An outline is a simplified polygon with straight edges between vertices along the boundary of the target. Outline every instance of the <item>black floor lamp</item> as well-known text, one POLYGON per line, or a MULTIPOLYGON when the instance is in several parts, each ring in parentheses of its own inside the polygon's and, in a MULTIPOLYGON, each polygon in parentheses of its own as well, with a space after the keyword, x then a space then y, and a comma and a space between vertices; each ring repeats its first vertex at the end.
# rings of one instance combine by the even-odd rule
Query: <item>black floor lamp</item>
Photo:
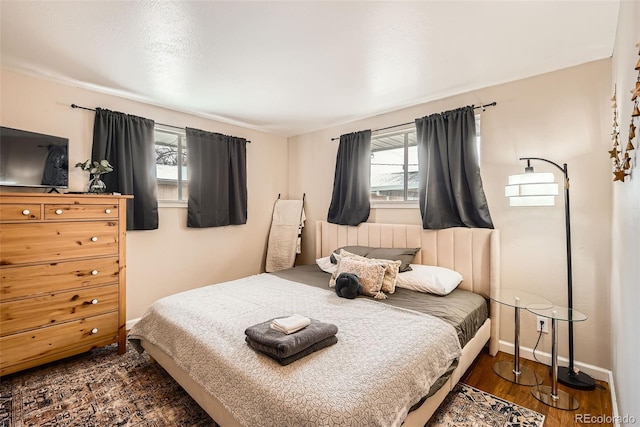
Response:
MULTIPOLYGON (((549 163, 561 170, 564 176, 565 216, 567 267, 568 308, 573 309, 572 290, 572 271, 571 248, 570 215, 569 182, 568 171, 566 162, 562 167, 554 162, 543 158, 531 157, 525 157, 518 160, 527 160, 527 166, 524 174, 509 176, 509 184, 505 188, 505 196, 509 197, 511 206, 553 206, 555 202, 555 197, 558 193, 558 184, 554 182, 555 178, 552 173, 534 173, 533 168, 530 164, 530 160, 537 160, 549 163)), ((558 368, 558 381, 567 386, 578 389, 591 390, 595 388, 595 382, 588 374, 576 370, 574 364, 573 339, 573 322, 568 322, 569 354, 569 366, 558 368)))

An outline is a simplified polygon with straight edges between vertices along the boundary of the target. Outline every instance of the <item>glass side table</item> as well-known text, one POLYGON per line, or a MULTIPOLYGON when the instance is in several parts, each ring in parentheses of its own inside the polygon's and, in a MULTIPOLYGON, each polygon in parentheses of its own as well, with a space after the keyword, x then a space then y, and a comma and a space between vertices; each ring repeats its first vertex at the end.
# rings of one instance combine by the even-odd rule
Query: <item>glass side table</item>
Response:
POLYGON ((513 307, 515 312, 514 317, 514 358, 513 362, 506 361, 496 362, 493 367, 494 372, 499 376, 511 382, 518 384, 531 386, 543 383, 543 378, 538 376, 534 371, 524 366, 520 366, 520 310, 531 304, 538 304, 542 307, 551 307, 554 305, 546 299, 524 291, 506 288, 491 289, 490 299, 500 304, 513 307))
POLYGON ((538 385, 534 385, 531 390, 534 397, 544 403, 555 408, 567 410, 575 410, 579 408, 579 403, 573 395, 558 389, 557 385, 558 381, 558 348, 558 321, 576 322, 586 320, 587 316, 575 310, 563 307, 554 306, 550 308, 545 306, 533 304, 526 307, 531 313, 551 319, 552 335, 552 386, 538 385))

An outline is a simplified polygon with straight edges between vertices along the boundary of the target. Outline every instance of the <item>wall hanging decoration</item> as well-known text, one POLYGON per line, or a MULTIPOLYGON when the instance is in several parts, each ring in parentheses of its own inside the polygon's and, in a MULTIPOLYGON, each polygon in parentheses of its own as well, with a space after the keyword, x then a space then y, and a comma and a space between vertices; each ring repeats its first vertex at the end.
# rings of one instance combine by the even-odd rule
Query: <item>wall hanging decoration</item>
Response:
POLYGON ((629 128, 627 144, 624 148, 620 145, 619 138, 619 129, 617 111, 616 91, 614 87, 614 94, 612 98, 613 117, 612 134, 613 149, 609 151, 610 156, 613 160, 613 167, 614 181, 625 182, 625 177, 629 176, 633 166, 632 161, 635 165, 635 159, 632 159, 632 153, 636 148, 633 141, 636 136, 637 127, 635 122, 640 116, 640 41, 636 44, 639 58, 634 69, 639 72, 634 87, 631 91, 631 99, 633 106, 629 128))
POLYGON ((629 162, 624 160, 628 158, 629 154, 625 151, 622 160, 620 155, 622 151, 620 148, 619 139, 619 130, 617 106, 616 94, 616 90, 614 85, 614 93, 611 99, 612 103, 613 115, 612 131, 611 136, 612 136, 613 148, 609 152, 610 156, 613 160, 614 176, 614 181, 620 181, 624 182, 624 178, 628 175, 627 171, 629 168, 629 162))
MULTIPOLYGON (((621 159, 614 151, 621 146, 616 147, 617 141, 617 136, 614 137, 614 148, 610 153, 614 160, 614 181, 619 181, 624 182, 624 177, 629 176, 632 168, 632 162, 631 153, 635 148, 633 141, 636 136, 637 127, 635 122, 640 116, 640 110, 639 106, 640 100, 640 41, 635 45, 638 49, 638 54, 639 58, 634 69, 638 71, 638 75, 635 83, 635 87, 631 90, 631 100, 633 103, 633 108, 630 121, 628 136, 628 140, 624 150, 621 150, 619 154, 623 154, 621 159)), ((614 125, 616 125, 616 110, 614 110, 614 125)), ((614 99, 614 108, 616 108, 616 104, 614 99)), ((617 130, 614 127, 614 135, 617 130)))

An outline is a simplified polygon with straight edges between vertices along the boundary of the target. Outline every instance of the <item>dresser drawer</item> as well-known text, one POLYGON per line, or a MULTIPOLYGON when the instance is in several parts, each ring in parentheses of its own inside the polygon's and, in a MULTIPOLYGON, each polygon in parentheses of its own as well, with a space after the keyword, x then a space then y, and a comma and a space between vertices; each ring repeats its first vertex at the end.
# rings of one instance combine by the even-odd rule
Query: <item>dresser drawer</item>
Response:
POLYGON ((99 205, 67 204, 46 204, 44 210, 45 220, 68 220, 91 219, 105 220, 110 219, 118 220, 118 205, 112 204, 99 205))
POLYGON ((116 341, 118 330, 118 313, 114 313, 90 317, 54 326, 2 337, 0 339, 0 373, 5 371, 7 367, 28 362, 35 359, 46 359, 57 353, 64 353, 76 347, 81 347, 107 340, 116 341))
POLYGON ((53 261, 67 259, 118 254, 118 221, 92 221, 92 222, 68 223, 63 222, 49 223, 17 223, 1 224, 0 229, 0 245, 2 249, 0 256, 0 265, 13 265, 23 263, 53 261))
POLYGON ((20 221, 41 220, 41 204, 0 204, 0 221, 20 221))
POLYGON ((54 325, 68 321, 118 310, 118 285, 110 285, 101 287, 54 294, 47 294, 32 298, 0 303, 0 335, 5 335, 40 327, 54 325))
POLYGON ((31 296, 44 293, 54 293, 69 290, 97 286, 112 283, 117 283, 119 279, 119 262, 117 257, 109 257, 84 260, 60 262, 23 266, 8 266, 0 267, 0 301, 31 296))

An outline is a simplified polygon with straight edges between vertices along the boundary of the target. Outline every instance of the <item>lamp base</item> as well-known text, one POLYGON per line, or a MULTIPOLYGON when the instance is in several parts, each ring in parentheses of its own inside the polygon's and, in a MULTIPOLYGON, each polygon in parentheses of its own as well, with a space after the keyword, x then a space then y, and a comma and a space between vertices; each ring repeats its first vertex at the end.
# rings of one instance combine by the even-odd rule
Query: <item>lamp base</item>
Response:
POLYGON ((531 392, 535 398, 552 407, 564 410, 575 410, 579 408, 579 403, 575 397, 565 391, 557 390, 557 395, 552 395, 552 386, 538 385, 532 387, 531 392))
POLYGON ((568 367, 558 367, 558 382, 572 388, 583 390, 591 390, 595 389, 595 380, 585 373, 580 371, 576 373, 568 367))

